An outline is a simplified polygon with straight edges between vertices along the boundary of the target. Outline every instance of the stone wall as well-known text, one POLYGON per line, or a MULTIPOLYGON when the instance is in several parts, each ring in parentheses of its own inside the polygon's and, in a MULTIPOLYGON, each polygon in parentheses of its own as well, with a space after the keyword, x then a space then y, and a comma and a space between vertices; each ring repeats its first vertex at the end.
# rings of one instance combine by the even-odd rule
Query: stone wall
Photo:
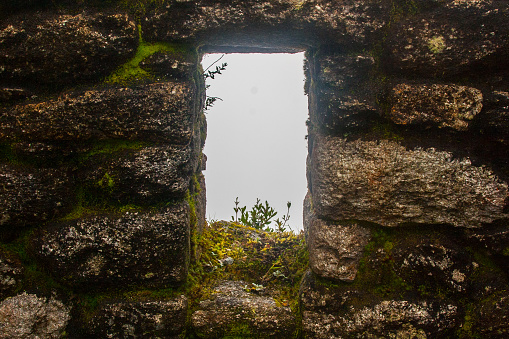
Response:
MULTIPOLYGON (((297 329, 256 331, 263 337, 348 338, 504 338, 509 333, 509 226, 509 132, 509 3, 504 0, 405 1, 302 0, 238 1, 204 0, 42 1, 28 0, 0 5, 0 259, 0 338, 180 337, 207 336, 207 323, 190 309, 185 287, 190 263, 200 255, 194 244, 205 224, 205 183, 201 174, 206 158, 201 152, 207 132, 203 109, 206 93, 199 59, 205 52, 306 52, 306 88, 309 98, 308 194, 304 202, 304 226, 309 253, 310 269, 301 283, 299 310, 283 314, 282 322, 297 318, 297 329)), ((236 283, 224 283, 222 291, 253 301, 236 283)), ((268 326, 269 318, 260 317, 249 327, 268 326)), ((222 321, 234 321, 235 315, 227 307, 222 321)))

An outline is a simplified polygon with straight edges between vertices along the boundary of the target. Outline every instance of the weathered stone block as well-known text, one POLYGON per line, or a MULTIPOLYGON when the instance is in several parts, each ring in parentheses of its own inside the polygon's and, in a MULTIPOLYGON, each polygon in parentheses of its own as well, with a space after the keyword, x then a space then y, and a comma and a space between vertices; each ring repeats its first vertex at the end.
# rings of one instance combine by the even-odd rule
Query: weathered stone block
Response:
POLYGON ((289 307, 277 306, 273 298, 247 292, 244 288, 248 283, 241 281, 223 281, 215 288, 215 292, 211 299, 200 302, 199 309, 192 314, 192 327, 197 336, 201 338, 221 338, 226 335, 246 337, 269 338, 292 338, 295 327, 295 319, 289 307))
POLYGON ((127 301, 123 302, 108 302, 100 305, 94 312, 89 322, 85 324, 86 332, 93 337, 102 338, 130 338, 134 337, 139 338, 181 338, 185 328, 188 304, 186 296, 181 296, 173 299, 157 301, 158 300, 147 300, 136 302, 127 301))
POLYGON ((218 51, 215 47, 220 46, 223 52, 225 47, 246 51, 256 51, 283 52, 296 51, 306 46, 317 45, 317 37, 327 37, 330 42, 350 47, 365 46, 379 38, 381 30, 389 17, 391 5, 389 1, 370 2, 366 1, 327 1, 323 0, 301 1, 233 1, 225 2, 195 1, 168 6, 148 15, 142 23, 142 29, 148 40, 154 41, 197 40, 211 52, 218 51))
POLYGON ((70 308, 58 300, 53 297, 49 298, 42 297, 24 292, 14 297, 8 298, 0 303, 0 338, 11 339, 40 338, 60 338, 64 335, 65 329, 70 318, 70 308))
POLYGON ((364 249, 370 239, 370 230, 356 223, 351 223, 335 224, 319 219, 313 213, 306 212, 310 215, 305 219, 307 234, 307 242, 309 253, 309 268, 316 274, 322 277, 335 280, 352 281, 356 278, 359 262, 362 257, 364 249))
POLYGON ((69 211, 73 203, 74 199, 72 182, 63 170, 49 169, 32 169, 17 165, 12 165, 4 164, 0 166, 0 182, 2 182, 0 189, 0 231, 4 232, 19 231, 21 227, 34 226, 60 216, 69 211))
POLYGON ((46 12, 42 12, 4 21, 0 27, 0 81, 5 84, 16 85, 25 85, 39 91, 41 85, 51 87, 67 85, 75 85, 79 83, 101 79, 134 53, 138 43, 136 24, 126 14, 118 13, 110 13, 90 14, 85 12, 75 15, 57 15, 46 12))
POLYGON ((189 206, 185 202, 154 212, 128 212, 117 215, 99 215, 58 223, 39 232, 32 237, 32 245, 36 257, 56 279, 68 285, 80 288, 91 289, 121 285, 142 284, 146 287, 159 287, 182 284, 186 280, 189 260, 189 206))
POLYGON ((84 166, 83 183, 92 190, 98 192, 106 198, 118 203, 143 205, 159 203, 177 199, 183 199, 189 188, 191 178, 196 169, 198 160, 191 150, 190 146, 167 145, 146 147, 136 150, 127 150, 114 154, 98 154, 90 158, 84 166))
POLYGON ((189 83, 168 83, 156 83, 130 88, 113 88, 102 90, 92 90, 64 95, 57 99, 35 104, 18 105, 10 109, 0 109, 0 140, 8 140, 19 139, 26 141, 84 140, 95 139, 105 140, 122 138, 127 139, 139 139, 170 142, 178 144, 187 144, 193 135, 193 124, 196 118, 195 105, 193 101, 195 97, 195 90, 193 85, 189 83))
POLYGON ((387 112, 386 117, 396 124, 405 125, 415 125, 445 127, 449 127, 458 130, 465 130, 469 128, 470 123, 481 110, 483 97, 481 91, 470 87, 454 85, 428 84, 418 84, 400 83, 393 87, 390 95, 391 109, 387 112))
POLYGON ((403 72, 410 75, 439 76, 446 76, 470 70, 485 72, 487 66, 493 69, 499 68, 499 63, 509 55, 509 24, 507 20, 509 9, 505 1, 482 1, 468 0, 447 2, 444 6, 433 11, 416 15, 391 26, 386 45, 389 53, 388 64, 397 72, 403 72))
POLYGON ((318 217, 337 221, 353 219, 368 221, 391 227, 407 223, 436 224, 450 224, 463 227, 474 228, 509 216, 505 211, 509 191, 507 183, 500 181, 488 167, 472 165, 468 158, 454 159, 451 153, 432 149, 408 149, 394 141, 386 140, 373 141, 349 140, 337 137, 316 136, 310 160, 310 175, 311 189, 314 208, 318 217))
POLYGON ((331 287, 319 281, 312 275, 308 273, 301 284, 300 298, 301 302, 303 329, 304 336, 310 338, 340 338, 361 336, 372 337, 418 338, 443 337, 452 332, 457 324, 459 313, 458 306, 451 304, 441 304, 435 301, 422 300, 418 301, 402 300, 381 300, 370 297, 368 301, 363 295, 362 291, 351 290, 346 292, 341 288, 331 287))
POLYGON ((361 54, 354 55, 334 54, 320 54, 312 57, 309 61, 311 78, 313 78, 309 91, 310 99, 310 118, 313 123, 331 130, 343 130, 347 128, 364 127, 369 126, 370 122, 378 117, 378 108, 376 102, 376 95, 380 86, 373 78, 375 60, 372 56, 361 54))

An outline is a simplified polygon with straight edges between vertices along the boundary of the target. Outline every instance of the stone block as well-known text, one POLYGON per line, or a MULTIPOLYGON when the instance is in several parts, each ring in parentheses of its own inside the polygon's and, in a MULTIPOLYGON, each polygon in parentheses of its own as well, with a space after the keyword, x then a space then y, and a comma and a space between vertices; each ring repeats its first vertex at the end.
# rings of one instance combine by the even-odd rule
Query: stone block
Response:
POLYGON ((223 281, 216 288, 212 298, 201 302, 198 308, 192 315, 191 321, 194 332, 200 338, 222 338, 229 335, 233 336, 265 338, 292 338, 295 330, 295 319, 289 307, 278 306, 273 298, 248 292, 244 289, 248 284, 243 281, 223 281))
POLYGON ((483 95, 481 91, 470 87, 455 85, 429 84, 419 84, 401 83, 394 86, 391 91, 389 99, 391 106, 385 117, 396 124, 403 125, 419 125, 423 127, 432 126, 441 127, 447 127, 461 131, 467 130, 472 121, 480 112, 482 108, 483 95))
POLYGON ((158 146, 151 146, 133 150, 126 150, 111 154, 99 154, 91 156, 83 166, 82 183, 92 191, 108 200, 122 204, 150 205, 184 198, 190 186, 191 178, 196 169, 198 160, 192 152, 189 145, 182 146, 178 145, 163 145, 158 146))
POLYGON ((60 338, 64 335, 67 324, 70 318, 70 307, 64 305, 61 301, 54 298, 39 297, 35 294, 30 294, 24 293, 6 299, 0 303, 0 338, 11 339, 40 338, 60 338))
POLYGON ((85 325, 85 330, 90 336, 100 338, 175 338, 173 339, 181 338, 185 329, 188 304, 186 297, 182 295, 176 298, 167 300, 153 300, 108 302, 102 303, 95 309, 91 318, 85 325))
POLYGON ((4 164, 0 166, 0 181, 2 184, 0 187, 0 232, 8 232, 19 231, 22 227, 36 226, 55 218, 61 216, 69 211, 75 201, 73 183, 64 170, 50 169, 37 169, 25 167, 18 165, 4 164))
POLYGON ((309 105, 311 122, 318 127, 336 131, 343 131, 349 128, 366 127, 379 116, 376 97, 381 85, 374 80, 373 76, 375 60, 372 56, 365 54, 342 54, 318 53, 309 59, 310 75, 313 79, 309 89, 309 105))
POLYGON ((479 228, 484 224, 508 218, 507 209, 508 184, 500 180, 489 167, 473 165, 468 158, 454 158, 451 153, 434 149, 408 149, 397 142, 389 140, 365 141, 360 139, 352 140, 328 136, 316 136, 310 159, 310 182, 314 209, 319 218, 338 221, 356 219, 392 227, 404 224, 450 224, 456 226, 470 228, 479 228))
POLYGON ((138 36, 135 22, 130 19, 127 14, 119 13, 105 13, 93 14, 84 12, 74 15, 39 12, 16 17, 3 21, 0 27, 0 82, 14 86, 27 86, 34 90, 39 90, 43 87, 50 88, 80 84, 84 82, 97 81, 107 75, 134 54, 138 44, 138 36))
POLYGON ((84 289, 98 289, 115 286, 142 285, 147 288, 154 287, 178 286, 186 281, 190 254, 189 213, 189 205, 184 202, 153 212, 127 212, 120 214, 98 215, 57 223, 35 234, 31 239, 32 246, 37 259, 54 278, 69 286, 84 289))
POLYGON ((187 144, 193 135, 193 124, 196 119, 195 104, 195 86, 188 83, 173 83, 167 82, 143 85, 132 88, 121 88, 97 89, 66 94, 56 99, 44 102, 22 105, 0 109, 0 140, 47 141, 74 141, 122 139, 139 139, 180 144, 187 144))
POLYGON ((411 16, 391 26, 387 39, 386 44, 388 54, 387 63, 395 72, 408 74, 412 76, 420 75, 425 77, 434 76, 440 77, 458 74, 463 71, 485 73, 488 68, 495 69, 500 67, 500 63, 509 56, 509 24, 507 18, 509 14, 509 8, 505 1, 482 1, 468 0, 466 1, 452 1, 430 12, 425 12, 411 16))
POLYGON ((363 255, 364 248, 368 243, 370 239, 370 230, 356 223, 350 223, 336 224, 312 217, 309 221, 307 241, 309 253, 309 268, 316 274, 322 277, 334 280, 351 281, 355 279, 358 269, 359 262, 363 255))
POLYGON ((229 51, 258 52, 294 52, 304 49, 308 46, 317 46, 320 38, 327 39, 331 43, 353 48, 361 46, 366 46, 380 38, 381 30, 389 18, 391 6, 390 1, 328 1, 322 0, 300 1, 237 1, 223 2, 195 1, 169 6, 147 16, 142 23, 142 30, 149 41, 198 41, 208 52, 229 51))
POLYGON ((380 299, 368 296, 354 288, 346 289, 331 286, 318 280, 312 274, 308 273, 303 280, 300 291, 303 331, 304 336, 308 338, 324 338, 322 339, 353 337, 377 337, 414 338, 445 337, 453 332, 458 323, 460 314, 457 306, 453 304, 441 303, 437 301, 423 300, 380 299))

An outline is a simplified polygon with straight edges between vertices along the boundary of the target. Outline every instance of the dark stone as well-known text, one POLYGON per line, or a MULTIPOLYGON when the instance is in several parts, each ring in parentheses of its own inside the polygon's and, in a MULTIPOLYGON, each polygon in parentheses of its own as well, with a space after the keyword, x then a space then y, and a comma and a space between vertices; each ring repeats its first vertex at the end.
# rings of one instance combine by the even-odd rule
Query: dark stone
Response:
POLYGON ((15 102, 24 100, 30 97, 31 97, 31 93, 25 90, 26 89, 16 88, 0 88, 0 104, 5 103, 13 103, 15 102))
POLYGON ((6 250, 0 247, 0 300, 2 300, 9 296, 13 295, 20 286, 22 279, 23 279, 24 269, 18 256, 13 253, 6 250))
POLYGON ((486 137, 501 143, 505 145, 509 145, 509 91, 494 91, 486 98, 483 112, 478 117, 480 130, 486 137))
POLYGON ((197 310, 192 315, 191 321, 194 332, 200 338, 223 338, 229 335, 235 337, 278 338, 292 338, 295 330, 295 319, 289 307, 277 306, 273 298, 246 291, 245 287, 248 283, 241 281, 223 281, 215 288, 215 292, 212 298, 201 302, 197 310))
POLYGON ((350 128, 368 127, 379 116, 376 97, 381 85, 374 80, 374 58, 368 55, 358 54, 354 55, 350 54, 346 55, 341 54, 319 53, 309 60, 310 75, 313 79, 309 89, 309 99, 310 118, 314 125, 334 131, 343 131, 350 128))
POLYGON ((391 107, 385 117, 397 124, 404 125, 414 125, 447 127, 459 130, 465 130, 469 128, 470 123, 481 110, 483 97, 481 91, 470 87, 455 85, 427 84, 417 84, 401 83, 393 86, 390 96, 391 107))
MULTIPOLYGON (((470 284, 475 274, 480 275, 476 270, 479 266, 474 257, 461 246, 442 234, 432 233, 406 236, 401 240, 392 243, 393 248, 387 251, 393 261, 392 266, 396 275, 415 288, 419 288, 424 295, 435 296, 438 290, 444 298, 446 295, 455 299, 472 291, 470 284)), ((490 283, 485 280, 486 285, 490 283)))
POLYGON ((16 165, 9 165, 5 164, 0 166, 0 182, 2 182, 0 189, 0 232, 7 232, 19 231, 20 228, 31 226, 36 226, 45 222, 63 215, 69 211, 75 201, 72 182, 63 170, 51 169, 31 169, 16 165))
POLYGON ((337 221, 354 219, 372 222, 391 227, 407 223, 432 224, 448 224, 469 228, 478 228, 485 224, 501 219, 507 219, 509 215, 505 212, 508 193, 507 183, 500 181, 489 168, 482 166, 474 166, 468 158, 454 159, 451 153, 432 149, 407 149, 395 141, 385 140, 374 141, 348 140, 344 138, 316 136, 310 160, 311 188, 314 209, 318 217, 337 221))
POLYGON ((505 61, 509 55, 509 23, 507 19, 509 15, 509 8, 506 1, 485 1, 467 0, 447 2, 444 6, 433 11, 415 15, 391 26, 386 45, 388 52, 388 64, 394 71, 403 73, 413 76, 419 75, 440 77, 458 74, 463 71, 485 73, 487 69, 495 70, 500 69, 508 69, 505 61))
POLYGON ((19 105, 12 108, 0 110, 0 140, 10 140, 21 139, 26 142, 31 141, 37 141, 74 140, 85 141, 93 138, 103 140, 119 138, 153 140, 160 142, 164 141, 180 144, 187 144, 192 137, 195 118, 194 104, 195 94, 194 85, 182 83, 155 83, 133 88, 114 88, 102 90, 92 90, 70 94, 66 94, 55 100, 35 104, 19 105))
POLYGON ((87 82, 99 80, 111 72, 135 52, 138 42, 137 30, 135 23, 129 19, 128 15, 120 13, 110 13, 90 14, 85 12, 75 15, 57 15, 46 12, 27 14, 3 22, 0 28, 0 82, 16 86, 23 85, 39 91, 42 87, 60 87, 66 85, 75 85, 87 82))
POLYGON ((111 201, 123 204, 150 205, 184 198, 189 189, 191 178, 196 169, 198 161, 193 155, 189 146, 169 145, 165 146, 151 146, 136 150, 126 150, 113 154, 98 154, 90 157, 84 165, 83 182, 91 190, 111 201))
POLYGON ((483 338, 503 339, 509 336, 509 294, 508 290, 503 292, 494 294, 484 300, 473 311, 470 315, 473 320, 470 324, 472 332, 483 338))
POLYGON ((362 291, 351 288, 342 288, 322 282, 308 272, 301 285, 300 296, 304 337, 317 338, 369 337, 419 338, 447 337, 457 325, 458 315, 458 307, 453 304, 444 304, 431 300, 384 300, 364 295, 362 291))
POLYGON ((3 338, 17 339, 36 338, 60 338, 64 335, 67 324, 70 318, 70 308, 58 300, 53 297, 49 298, 42 297, 24 292, 22 294, 6 299, 0 303, 0 336, 3 338))
POLYGON ((197 61, 194 58, 194 53, 192 59, 189 58, 190 53, 181 53, 177 52, 173 53, 157 52, 141 61, 139 65, 140 67, 156 77, 164 79, 185 80, 192 79, 195 75, 196 65, 197 61))
POLYGON ((468 230, 465 231, 467 238, 471 240, 475 245, 481 248, 485 248, 490 253, 502 255, 509 256, 509 222, 501 222, 503 223, 491 225, 482 229, 478 229, 468 230))
POLYGON ((182 296, 168 300, 154 300, 111 302, 101 303, 93 313, 90 320, 85 324, 86 332, 90 335, 97 338, 165 338, 174 339, 181 338, 185 328, 188 304, 186 296, 182 296))
POLYGON ((189 259, 189 207, 186 202, 164 208, 157 212, 130 212, 114 215, 97 215, 59 223, 38 232, 31 239, 33 249, 37 258, 56 279, 68 285, 85 289, 96 289, 115 286, 142 285, 146 287, 162 287, 179 285, 186 281, 189 259))

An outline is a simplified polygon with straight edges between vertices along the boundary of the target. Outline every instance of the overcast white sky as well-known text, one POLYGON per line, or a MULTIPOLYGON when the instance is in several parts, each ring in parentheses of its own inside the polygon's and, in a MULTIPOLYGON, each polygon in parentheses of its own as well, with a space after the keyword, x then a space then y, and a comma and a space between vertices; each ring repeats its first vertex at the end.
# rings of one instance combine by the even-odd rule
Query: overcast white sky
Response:
MULTIPOLYGON (((252 207, 258 198, 269 203, 278 213, 277 217, 281 217, 286 211, 286 201, 292 201, 290 225, 294 231, 302 230, 302 204, 306 191, 305 167, 307 151, 307 143, 305 139, 307 132, 305 122, 308 115, 307 98, 304 94, 303 53, 296 54, 227 54, 217 64, 228 63, 226 70, 214 79, 206 81, 210 86, 206 95, 220 97, 224 101, 216 101, 215 105, 207 111, 208 133, 204 151, 208 158, 205 174, 207 189, 207 218, 217 220, 230 220, 233 215, 234 199, 239 196, 240 206, 252 207)), ((204 69, 219 58, 222 54, 210 54, 204 56, 202 63, 204 69)))

